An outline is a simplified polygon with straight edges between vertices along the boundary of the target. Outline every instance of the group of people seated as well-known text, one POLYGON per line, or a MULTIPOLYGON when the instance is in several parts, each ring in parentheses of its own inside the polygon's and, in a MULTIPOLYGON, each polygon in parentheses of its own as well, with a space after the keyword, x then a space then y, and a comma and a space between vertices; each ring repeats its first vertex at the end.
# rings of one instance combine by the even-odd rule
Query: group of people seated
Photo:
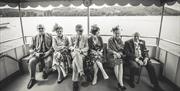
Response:
MULTIPOLYGON (((101 36, 99 36, 100 28, 96 25, 91 25, 91 35, 87 36, 83 35, 83 29, 82 25, 78 24, 74 27, 77 34, 71 37, 70 40, 65 36, 63 34, 63 27, 57 24, 54 25, 53 32, 56 32, 57 35, 53 37, 51 34, 45 32, 45 27, 40 23, 37 27, 38 34, 32 38, 32 44, 30 45, 29 68, 30 76, 30 80, 27 86, 28 89, 32 88, 37 82, 35 76, 37 63, 40 63, 40 69, 43 73, 42 78, 46 79, 52 70, 57 70, 58 74, 57 83, 61 83, 64 79, 72 73, 73 91, 79 91, 80 81, 84 80, 92 83, 92 85, 96 85, 98 77, 97 74, 99 69, 105 79, 110 79, 103 66, 102 62, 104 61, 103 48, 103 40, 101 36), (84 68, 84 64, 90 68, 89 71, 94 71, 89 73, 91 74, 86 74, 88 70, 84 68), (92 75, 92 80, 87 80, 89 75, 92 75)), ((110 55, 113 59, 112 63, 114 68, 114 72, 117 79, 117 87, 121 90, 126 90, 125 84, 124 86, 123 81, 123 63, 128 63, 130 70, 130 84, 129 82, 130 87, 134 88, 135 86, 134 82, 135 70, 139 68, 139 66, 144 66, 147 68, 150 78, 151 82, 155 89, 159 91, 160 87, 155 72, 154 68, 147 54, 146 49, 145 41, 140 39, 140 35, 138 32, 134 33, 134 37, 124 43, 121 38, 121 30, 118 25, 111 30, 113 34, 108 41, 108 51, 110 55)))

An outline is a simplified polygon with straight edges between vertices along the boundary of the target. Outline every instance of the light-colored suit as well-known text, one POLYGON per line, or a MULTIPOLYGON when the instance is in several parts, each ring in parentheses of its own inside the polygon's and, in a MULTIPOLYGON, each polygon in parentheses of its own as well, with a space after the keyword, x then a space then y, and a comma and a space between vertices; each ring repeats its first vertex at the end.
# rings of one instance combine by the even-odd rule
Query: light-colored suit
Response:
POLYGON ((73 81, 78 81, 78 76, 80 72, 83 72, 83 57, 87 55, 87 52, 89 48, 88 45, 88 38, 86 36, 82 35, 81 35, 79 43, 79 45, 77 45, 78 39, 78 35, 74 35, 76 36, 72 36, 71 39, 70 44, 70 48, 72 51, 71 56, 72 54, 73 60, 72 64, 73 70, 72 82, 73 81))
POLYGON ((52 55, 53 51, 52 46, 52 35, 47 33, 44 34, 44 40, 40 34, 39 36, 39 34, 35 36, 32 38, 32 42, 30 46, 30 54, 29 59, 30 57, 29 62, 29 68, 30 74, 32 79, 35 79, 35 75, 36 65, 38 62, 41 62, 43 70, 44 71, 47 73, 50 69, 52 65, 52 55), (46 55, 46 57, 42 58, 38 57, 37 58, 35 54, 37 53, 45 53, 46 55), (43 43, 44 45, 41 44, 43 43), (43 45, 43 49, 42 47, 43 45))

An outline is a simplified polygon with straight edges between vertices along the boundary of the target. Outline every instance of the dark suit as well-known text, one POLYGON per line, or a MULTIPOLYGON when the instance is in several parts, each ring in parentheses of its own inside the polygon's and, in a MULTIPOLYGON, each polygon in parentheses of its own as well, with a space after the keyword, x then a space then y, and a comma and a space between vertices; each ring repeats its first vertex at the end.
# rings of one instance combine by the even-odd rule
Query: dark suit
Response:
MULTIPOLYGON (((135 55, 135 48, 134 41, 135 40, 131 39, 127 41, 126 40, 124 48, 125 50, 126 55, 126 59, 130 66, 130 81, 132 82, 134 81, 134 77, 136 70, 137 69, 139 68, 139 64, 135 61, 136 56, 135 55)), ((157 84, 158 86, 158 81, 156 76, 155 74, 155 70, 151 62, 150 61, 149 59, 146 66, 145 64, 145 66, 147 70, 152 84, 156 86, 157 84)), ((141 58, 142 62, 147 56, 148 58, 148 56, 145 51, 146 49, 145 41, 143 40, 139 40, 139 41, 138 45, 139 43, 142 59, 141 58)))

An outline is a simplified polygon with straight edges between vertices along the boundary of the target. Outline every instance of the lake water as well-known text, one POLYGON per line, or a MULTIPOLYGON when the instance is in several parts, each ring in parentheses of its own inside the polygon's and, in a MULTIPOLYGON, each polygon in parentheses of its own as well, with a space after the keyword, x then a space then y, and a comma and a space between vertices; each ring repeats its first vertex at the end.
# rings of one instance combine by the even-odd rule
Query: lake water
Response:
MULTIPOLYGON (((100 33, 103 34, 112 34, 110 30, 115 26, 118 25, 123 29, 122 34, 125 35, 132 35, 134 32, 139 31, 142 36, 157 37, 158 37, 160 24, 161 16, 100 16, 98 17, 90 17, 90 25, 95 24, 96 24, 101 28, 100 33)), ((25 36, 32 36, 36 34, 37 34, 36 26, 39 24, 43 24, 45 26, 46 32, 52 33, 52 29, 54 24, 57 23, 61 25, 62 26, 64 30, 64 34, 75 34, 75 28, 76 24, 82 24, 84 28, 84 34, 87 34, 87 17, 23 17, 22 19, 23 23, 23 27, 25 36)), ((180 16, 164 16, 162 31, 162 38, 168 39, 172 41, 180 43, 180 16)), ((5 41, 11 39, 17 38, 22 36, 20 23, 20 19, 17 17, 1 17, 0 21, 1 23, 5 23, 9 22, 11 24, 9 24, 7 29, 0 30, 0 42, 5 41)), ((19 40, 8 43, 2 44, 0 46, 0 51, 14 47, 15 47, 22 44, 22 39, 19 39, 19 40)), ((156 43, 155 39, 146 39, 148 45, 155 45, 156 43)), ((106 42, 108 38, 107 36, 104 40, 106 42)), ((124 41, 128 39, 130 38, 124 38, 124 41)))

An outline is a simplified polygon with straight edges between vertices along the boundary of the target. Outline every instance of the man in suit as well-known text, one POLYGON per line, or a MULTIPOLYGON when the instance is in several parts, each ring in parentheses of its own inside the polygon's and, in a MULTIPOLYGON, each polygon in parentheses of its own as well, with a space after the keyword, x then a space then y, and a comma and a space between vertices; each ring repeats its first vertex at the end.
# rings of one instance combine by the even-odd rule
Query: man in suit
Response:
POLYGON ((52 36, 44 31, 44 26, 40 24, 37 27, 38 34, 32 38, 32 44, 30 46, 30 51, 29 49, 30 53, 29 60, 29 66, 28 64, 29 68, 30 76, 31 78, 27 86, 28 89, 32 88, 33 86, 36 82, 35 76, 36 70, 36 65, 39 61, 41 65, 41 67, 40 67, 43 72, 43 79, 46 79, 48 75, 48 73, 50 70, 50 68, 52 64, 51 65, 53 49, 52 48, 52 36))
POLYGON ((139 67, 140 66, 145 66, 146 70, 147 69, 150 79, 151 82, 156 90, 157 90, 161 89, 158 82, 155 72, 155 70, 148 56, 146 47, 145 42, 145 41, 140 39, 140 35, 137 31, 134 35, 134 38, 131 39, 125 42, 125 46, 124 47, 128 63, 129 63, 130 67, 130 83, 129 85, 133 88, 135 87, 134 80, 134 76, 136 71, 139 67))
POLYGON ((88 38, 83 35, 81 34, 83 34, 83 30, 82 25, 78 24, 77 26, 76 24, 76 33, 77 33, 76 35, 71 37, 70 46, 70 48, 72 52, 71 54, 73 59, 72 64, 73 72, 72 76, 73 86, 73 91, 78 91, 79 89, 79 82, 78 80, 79 76, 84 78, 83 62, 84 57, 87 55, 87 52, 89 48, 88 45, 88 38))

